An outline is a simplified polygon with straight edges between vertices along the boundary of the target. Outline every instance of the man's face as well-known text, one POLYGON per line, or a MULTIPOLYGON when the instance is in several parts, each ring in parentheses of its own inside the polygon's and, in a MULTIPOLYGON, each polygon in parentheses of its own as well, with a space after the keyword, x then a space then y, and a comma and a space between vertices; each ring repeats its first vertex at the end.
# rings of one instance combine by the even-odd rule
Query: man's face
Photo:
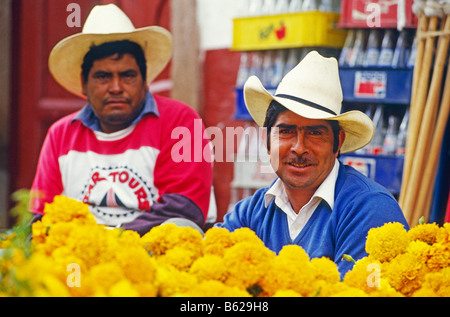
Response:
POLYGON ((86 96, 100 122, 102 131, 108 133, 116 132, 129 126, 131 122, 135 119, 143 107, 148 87, 144 81, 139 68, 134 57, 130 54, 124 54, 120 59, 118 54, 116 54, 105 58, 94 61, 93 65, 89 72, 87 82, 83 82, 83 92, 86 96))
MULTIPOLYGON (((290 111, 281 112, 271 130, 270 139, 270 155, 271 163, 278 176, 283 182, 287 189, 298 189, 315 191, 325 179, 331 171, 334 165, 338 152, 333 152, 334 135, 331 126, 326 120, 312 119, 304 118, 290 111)), ((344 139, 344 133, 341 129, 339 137, 340 142, 339 149, 344 139)))

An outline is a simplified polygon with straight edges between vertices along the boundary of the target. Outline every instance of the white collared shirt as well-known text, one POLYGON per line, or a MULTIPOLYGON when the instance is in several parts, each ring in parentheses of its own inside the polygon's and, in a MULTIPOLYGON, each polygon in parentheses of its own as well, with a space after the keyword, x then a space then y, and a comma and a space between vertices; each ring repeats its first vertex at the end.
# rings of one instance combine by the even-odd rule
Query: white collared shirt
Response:
POLYGON ((334 206, 334 196, 335 186, 339 168, 339 162, 336 158, 333 169, 327 177, 317 189, 308 203, 303 206, 297 214, 293 209, 285 191, 284 185, 279 178, 266 193, 264 197, 266 208, 275 198, 275 203, 282 211, 286 213, 288 221, 289 233, 292 240, 296 238, 312 215, 319 204, 323 200, 325 200, 332 210, 334 206))

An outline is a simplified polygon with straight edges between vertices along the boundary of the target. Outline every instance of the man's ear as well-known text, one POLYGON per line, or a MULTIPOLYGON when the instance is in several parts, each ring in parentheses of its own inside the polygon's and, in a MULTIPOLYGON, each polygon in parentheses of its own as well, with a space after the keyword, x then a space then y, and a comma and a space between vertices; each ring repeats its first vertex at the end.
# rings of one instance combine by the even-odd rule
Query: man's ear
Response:
POLYGON ((340 150, 345 140, 345 131, 342 129, 340 129, 339 132, 339 146, 337 151, 336 154, 339 154, 340 152, 340 150))

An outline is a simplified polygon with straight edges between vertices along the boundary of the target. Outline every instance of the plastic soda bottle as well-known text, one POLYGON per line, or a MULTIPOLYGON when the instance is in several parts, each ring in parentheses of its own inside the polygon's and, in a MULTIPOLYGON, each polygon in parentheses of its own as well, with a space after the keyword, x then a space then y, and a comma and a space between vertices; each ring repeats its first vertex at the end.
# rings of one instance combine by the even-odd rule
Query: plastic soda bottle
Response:
POLYGON ((249 53, 245 51, 241 53, 240 62, 236 84, 236 87, 240 88, 241 87, 242 87, 249 76, 250 66, 250 62, 249 53))
POLYGON ((386 132, 385 124, 384 119, 384 110, 383 105, 378 105, 375 111, 374 115, 373 122, 375 126, 375 132, 372 140, 369 144, 367 148, 368 154, 378 155, 378 154, 382 153, 384 140, 386 132))
POLYGON ((408 132, 409 112, 409 109, 407 109, 403 117, 401 124, 400 123, 396 146, 396 150, 395 154, 399 156, 405 155, 406 141, 407 136, 408 132))
POLYGON ((395 68, 403 68, 407 66, 408 58, 410 51, 410 44, 409 35, 406 30, 402 30, 404 31, 401 31, 397 40, 396 47, 393 56, 392 63, 392 67, 395 68))
POLYGON ((384 140, 383 147, 383 153, 391 155, 395 154, 396 150, 397 141, 398 127, 398 119, 399 118, 394 115, 390 115, 388 119, 388 126, 384 140))
POLYGON ((347 34, 344 46, 339 57, 339 66, 348 66, 349 64, 349 58, 351 57, 354 44, 355 40, 355 32, 357 32, 353 29, 350 29, 347 34))
POLYGON ((395 45, 394 30, 388 29, 386 31, 382 41, 381 49, 380 54, 378 61, 378 66, 381 67, 391 67, 394 51, 395 45))
POLYGON ((302 9, 302 11, 313 11, 318 10, 318 5, 316 0, 303 0, 302 9))
POLYGON ((364 67, 373 67, 377 65, 378 60, 380 52, 380 44, 381 36, 380 32, 376 29, 371 29, 369 34, 366 52, 363 64, 364 67))
POLYGON ((288 9, 290 13, 301 12, 302 10, 302 0, 291 0, 289 5, 289 9, 288 9))

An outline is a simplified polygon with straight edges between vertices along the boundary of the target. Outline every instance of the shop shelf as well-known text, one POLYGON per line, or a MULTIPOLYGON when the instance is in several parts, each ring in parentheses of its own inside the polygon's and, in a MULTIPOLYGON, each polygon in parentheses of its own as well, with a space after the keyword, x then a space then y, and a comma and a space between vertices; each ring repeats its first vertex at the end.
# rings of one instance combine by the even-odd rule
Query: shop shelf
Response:
POLYGON ((340 14, 331 12, 310 11, 312 12, 306 12, 250 17, 233 18, 233 41, 231 49, 241 51, 258 50, 279 49, 314 46, 341 48, 345 41, 347 30, 337 28, 336 24, 339 20, 340 14))

